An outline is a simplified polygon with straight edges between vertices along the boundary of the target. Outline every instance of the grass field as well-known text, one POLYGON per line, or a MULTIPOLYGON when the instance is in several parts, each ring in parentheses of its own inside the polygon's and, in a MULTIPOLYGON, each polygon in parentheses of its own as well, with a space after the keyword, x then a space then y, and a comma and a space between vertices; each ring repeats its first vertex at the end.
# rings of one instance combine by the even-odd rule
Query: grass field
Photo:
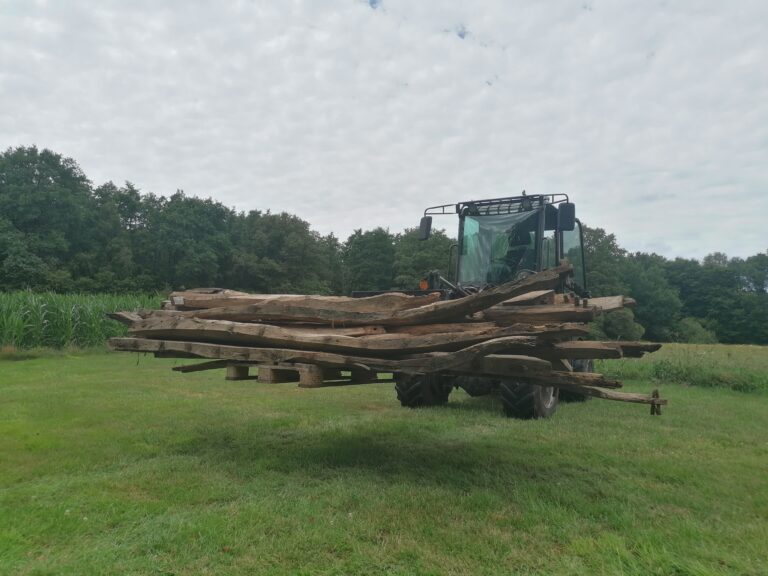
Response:
POLYGON ((595 401, 561 406, 554 418, 543 422, 506 420, 493 400, 454 392, 448 407, 413 411, 398 407, 390 385, 303 390, 291 385, 261 385, 251 381, 225 382, 221 371, 182 375, 169 371, 175 361, 121 354, 71 352, 45 353, 38 358, 8 352, 0 364, 0 574, 677 574, 768 574, 768 392, 761 380, 768 371, 768 348, 672 346, 658 356, 677 370, 666 383, 651 380, 665 374, 649 360, 603 364, 602 369, 631 376, 626 389, 646 392, 657 385, 671 402, 662 417, 649 417, 647 406, 595 401), (727 378, 689 387, 679 373, 687 366, 710 378, 712 369, 727 378), (746 372, 758 383, 740 392, 728 384, 746 372))

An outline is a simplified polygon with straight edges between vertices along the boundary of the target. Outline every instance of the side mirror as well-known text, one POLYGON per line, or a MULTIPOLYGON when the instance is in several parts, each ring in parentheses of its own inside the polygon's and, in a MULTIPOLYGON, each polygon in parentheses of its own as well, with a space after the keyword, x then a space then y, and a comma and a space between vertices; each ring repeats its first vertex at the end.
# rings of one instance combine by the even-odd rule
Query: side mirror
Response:
POLYGON ((421 218, 419 229, 419 240, 427 240, 430 236, 431 232, 432 218, 431 216, 425 216, 421 218))
POLYGON ((562 231, 573 231, 575 228, 576 219, 575 214, 575 204, 568 202, 564 203, 560 203, 558 209, 557 228, 562 231))

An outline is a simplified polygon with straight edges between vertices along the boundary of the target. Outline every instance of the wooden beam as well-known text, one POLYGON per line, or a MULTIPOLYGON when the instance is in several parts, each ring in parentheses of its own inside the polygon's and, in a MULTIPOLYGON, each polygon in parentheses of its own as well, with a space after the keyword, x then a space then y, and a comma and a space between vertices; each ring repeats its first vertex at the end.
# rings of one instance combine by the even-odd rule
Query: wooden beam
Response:
POLYGON ((260 362, 276 364, 286 362, 314 364, 347 369, 359 368, 384 372, 393 372, 426 373, 460 369, 471 370, 476 359, 485 355, 501 352, 513 348, 517 350, 534 349, 536 344, 534 339, 517 336, 510 336, 479 343, 455 352, 411 355, 406 358, 393 359, 358 356, 327 352, 274 348, 263 348, 141 338, 112 338, 107 343, 112 350, 135 352, 162 352, 167 355, 178 354, 188 357, 192 355, 202 358, 247 362, 260 362))
POLYGON ((598 386, 558 384, 558 387, 586 395, 604 399, 634 403, 648 404, 657 406, 668 405, 668 400, 650 395, 637 393, 621 392, 613 390, 608 390, 598 386))
POLYGON ((553 371, 549 374, 535 375, 530 376, 531 381, 544 385, 560 387, 581 386, 592 386, 615 389, 622 388, 622 383, 617 380, 609 378, 601 374, 560 371, 553 371))
POLYGON ((499 328, 494 322, 458 322, 454 323, 443 323, 421 324, 405 326, 391 326, 384 328, 387 333, 415 335, 413 336, 456 332, 477 331, 481 332, 485 331, 489 331, 499 328))
POLYGON ((552 353, 559 358, 566 358, 571 360, 578 359, 615 359, 622 358, 623 354, 621 346, 617 343, 609 342, 585 341, 572 340, 553 344, 553 349, 552 353))
POLYGON ((539 290, 535 291, 529 292, 502 302, 502 305, 507 306, 534 305, 555 304, 555 294, 554 290, 539 290))
POLYGON ((535 305, 533 306, 497 306, 486 309, 479 315, 482 320, 493 321, 500 325, 506 325, 514 323, 547 323, 570 322, 590 322, 595 318, 596 308, 592 307, 583 308, 571 305, 535 305))
POLYGON ((360 301, 367 299, 332 300, 328 297, 321 301, 316 297, 296 297, 270 298, 258 303, 241 306, 229 306, 176 313, 203 319, 230 320, 244 322, 299 322, 326 323, 336 326, 345 326, 375 324, 388 325, 408 325, 455 321, 516 296, 535 290, 552 288, 558 284, 561 278, 571 271, 571 266, 564 265, 541 272, 520 280, 508 283, 455 300, 440 301, 406 309, 380 304, 371 308, 361 308, 360 301))
POLYGON ((229 290, 211 289, 205 292, 193 291, 171 292, 170 299, 176 308, 182 310, 199 310, 222 307, 231 307, 280 303, 309 308, 315 307, 322 308, 331 307, 350 311, 367 312, 383 310, 402 310, 418 307, 438 301, 441 293, 436 292, 420 296, 413 296, 397 292, 388 293, 362 298, 338 296, 283 294, 252 294, 229 290))
POLYGON ((593 298, 586 300, 589 306, 593 306, 597 308, 599 312, 607 312, 623 308, 627 308, 634 307, 636 303, 634 299, 619 295, 615 296, 612 296, 593 298))
POLYGON ((132 325, 129 330, 132 335, 146 338, 256 346, 270 346, 306 350, 353 352, 376 356, 420 352, 456 350, 486 340, 512 335, 519 331, 515 328, 494 328, 490 330, 481 330, 414 336, 407 334, 385 334, 355 337, 290 330, 270 325, 179 317, 160 316, 147 318, 132 325))
MULTIPOLYGON (((293 350, 288 349, 247 347, 191 342, 161 340, 141 338, 111 338, 107 343, 112 350, 135 352, 164 352, 168 358, 172 354, 179 354, 185 357, 195 357, 234 361, 266 363, 294 362, 313 363, 325 366, 347 368, 355 366, 363 368, 374 368, 383 371, 391 371, 399 368, 400 364, 395 360, 354 356, 325 352, 293 350)), ((419 365, 418 356, 412 362, 415 367, 419 365)), ((427 358, 428 363, 432 363, 432 358, 427 358)))
POLYGON ((186 373, 226 368, 233 363, 227 360, 212 360, 214 361, 203 362, 194 364, 190 364, 178 366, 174 366, 171 370, 179 372, 186 373))
POLYGON ((125 311, 119 311, 117 312, 107 313, 106 316, 123 324, 129 326, 133 324, 142 320, 138 313, 125 311))
POLYGON ((245 380, 249 379, 249 366, 247 365, 230 363, 226 367, 226 380, 245 380))

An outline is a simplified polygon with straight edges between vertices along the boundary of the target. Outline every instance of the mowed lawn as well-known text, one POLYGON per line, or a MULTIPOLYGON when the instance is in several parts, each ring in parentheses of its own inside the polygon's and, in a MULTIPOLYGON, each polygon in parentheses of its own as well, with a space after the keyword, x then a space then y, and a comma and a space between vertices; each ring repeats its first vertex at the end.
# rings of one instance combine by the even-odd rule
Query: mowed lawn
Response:
MULTIPOLYGON (((768 575, 768 390, 742 391, 635 379, 626 382, 626 390, 646 392, 658 386, 671 403, 662 417, 651 417, 647 406, 601 401, 562 405, 553 419, 541 421, 506 420, 494 400, 454 392, 447 407, 408 411, 397 404, 391 384, 305 390, 289 384, 263 385, 253 381, 225 382, 221 370, 184 375, 169 370, 177 361, 125 354, 73 352, 22 360, 0 360, 0 574, 749 574, 768 575)), ((768 349, 721 347, 728 369, 738 373, 741 358, 749 358, 754 375, 768 374, 768 349)))

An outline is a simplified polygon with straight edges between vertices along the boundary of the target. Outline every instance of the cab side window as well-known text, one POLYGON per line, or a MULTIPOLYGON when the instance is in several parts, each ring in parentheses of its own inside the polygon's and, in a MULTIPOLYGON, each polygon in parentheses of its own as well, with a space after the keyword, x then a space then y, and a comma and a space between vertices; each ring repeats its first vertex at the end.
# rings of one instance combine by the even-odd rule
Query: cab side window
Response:
POLYGON ((586 280, 582 245, 581 224, 577 221, 573 231, 563 231, 563 258, 567 259, 573 267, 574 272, 573 276, 576 284, 584 290, 586 287, 586 280))

